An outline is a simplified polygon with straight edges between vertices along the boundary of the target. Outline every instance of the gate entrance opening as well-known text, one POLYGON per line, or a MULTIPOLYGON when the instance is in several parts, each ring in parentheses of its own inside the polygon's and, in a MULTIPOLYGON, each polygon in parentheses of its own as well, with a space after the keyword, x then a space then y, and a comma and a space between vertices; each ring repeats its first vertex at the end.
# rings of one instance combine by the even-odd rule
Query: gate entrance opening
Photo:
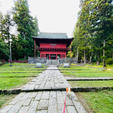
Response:
POLYGON ((52 60, 55 60, 56 58, 56 54, 52 54, 50 55, 52 60))

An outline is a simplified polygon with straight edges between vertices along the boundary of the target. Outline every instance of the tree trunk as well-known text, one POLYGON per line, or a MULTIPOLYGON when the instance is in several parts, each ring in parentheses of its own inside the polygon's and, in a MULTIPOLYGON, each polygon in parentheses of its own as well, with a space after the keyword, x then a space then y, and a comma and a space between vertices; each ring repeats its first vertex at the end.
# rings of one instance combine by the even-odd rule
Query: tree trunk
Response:
POLYGON ((78 63, 79 51, 79 47, 77 47, 77 63, 78 63))
POLYGON ((103 46, 103 67, 106 67, 105 56, 105 43, 106 43, 104 39, 103 46))
POLYGON ((100 58, 98 57, 100 57, 98 53, 97 56, 97 62, 96 60, 98 66, 100 63, 100 59, 99 61, 100 58))
MULTIPOLYGON (((92 58, 93 52, 90 52, 90 56, 89 63, 92 63, 92 58)), ((91 46, 90 49, 91 51, 91 46)))
POLYGON ((86 52, 84 48, 84 64, 86 64, 86 52))
POLYGON ((91 65, 92 61, 92 54, 90 56, 90 60, 89 62, 91 65))

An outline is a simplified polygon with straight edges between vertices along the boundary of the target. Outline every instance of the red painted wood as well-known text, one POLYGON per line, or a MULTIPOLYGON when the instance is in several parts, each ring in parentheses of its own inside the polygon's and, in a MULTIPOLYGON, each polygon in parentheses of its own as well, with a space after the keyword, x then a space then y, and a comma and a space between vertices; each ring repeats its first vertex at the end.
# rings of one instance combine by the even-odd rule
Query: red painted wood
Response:
POLYGON ((40 48, 66 48, 66 44, 53 44, 41 43, 40 46, 40 48))
MULTIPOLYGON (((51 58, 51 57, 54 53, 56 55, 55 59, 59 58, 58 57, 59 54, 60 56, 60 58, 65 58, 66 56, 66 51, 40 51, 40 57, 42 58, 46 58, 47 53, 49 56, 48 56, 50 60, 51 58)), ((59 49, 66 49, 66 44, 54 44, 44 43, 40 43, 40 48, 47 48, 52 49, 50 48, 59 49)))

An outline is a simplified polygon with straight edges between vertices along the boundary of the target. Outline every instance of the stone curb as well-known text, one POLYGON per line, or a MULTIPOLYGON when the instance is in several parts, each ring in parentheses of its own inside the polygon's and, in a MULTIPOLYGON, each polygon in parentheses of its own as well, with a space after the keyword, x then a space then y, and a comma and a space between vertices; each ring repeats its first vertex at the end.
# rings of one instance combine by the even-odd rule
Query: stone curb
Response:
POLYGON ((95 92, 105 90, 113 90, 113 87, 89 87, 85 88, 84 86, 84 88, 78 87, 76 88, 71 88, 72 91, 77 92, 95 92))
POLYGON ((36 76, 0 76, 0 78, 25 78, 34 77, 38 77, 36 76))
POLYGON ((58 88, 50 89, 46 88, 48 89, 39 89, 27 90, 20 90, 23 92, 34 92, 47 91, 66 91, 66 88, 58 88))
MULTIPOLYGON (((66 91, 66 88, 55 88, 53 89, 40 89, 26 90, 19 89, 9 90, 0 90, 0 94, 18 94, 24 92, 34 92, 47 91, 66 91)), ((71 88, 71 91, 76 92, 95 92, 105 90, 113 90, 113 87, 89 87, 85 88, 84 86, 84 88, 78 87, 74 88, 71 88)))
POLYGON ((1 73, 36 73, 41 72, 43 71, 39 71, 35 72, 0 72, 1 73))
MULTIPOLYGON (((85 87, 87 88, 83 87, 85 88, 77 87, 75 88, 71 88, 71 91, 76 92, 93 92, 105 90, 113 90, 113 87, 85 87)), ((53 89, 41 89, 27 90, 20 90, 23 92, 33 92, 46 91, 66 91, 66 88, 55 88, 53 89)))
POLYGON ((65 79, 68 81, 102 81, 113 80, 113 78, 87 78, 89 79, 85 78, 87 79, 78 78, 74 78, 72 79, 65 79))
POLYGON ((15 89, 13 90, 0 90, 0 94, 6 94, 4 95, 11 94, 17 94, 21 93, 21 89, 15 89))

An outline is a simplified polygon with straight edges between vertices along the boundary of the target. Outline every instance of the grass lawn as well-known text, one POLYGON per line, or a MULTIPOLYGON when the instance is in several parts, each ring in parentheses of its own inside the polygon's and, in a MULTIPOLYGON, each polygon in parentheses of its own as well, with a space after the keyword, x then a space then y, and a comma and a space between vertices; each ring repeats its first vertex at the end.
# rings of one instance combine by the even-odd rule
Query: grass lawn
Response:
POLYGON ((15 97, 17 95, 0 95, 0 108, 5 105, 15 97))
POLYGON ((35 65, 24 63, 14 63, 12 67, 9 66, 9 64, 5 64, 1 66, 0 67, 0 89, 10 89, 22 86, 23 85, 28 82, 28 81, 32 79, 33 78, 29 76, 36 76, 46 68, 40 68, 42 69, 38 68, 35 68, 35 65), (20 77, 18 76, 27 76, 25 77, 20 77), (5 77, 7 78, 4 78, 5 77), (11 78, 12 77, 14 78, 11 78))
POLYGON ((113 80, 109 80, 111 81, 69 81, 69 83, 70 83, 72 87, 113 87, 113 80))
POLYGON ((113 91, 109 91, 105 90, 106 91, 96 92, 92 92, 82 93, 78 93, 78 95, 81 95, 90 108, 92 109, 94 113, 113 113, 113 91))
MULTIPOLYGON (((81 66, 75 65, 74 67, 73 64, 70 68, 66 68, 60 67, 62 73, 67 76, 70 77, 68 76, 75 77, 110 77, 108 76, 113 77, 113 67, 111 66, 107 66, 109 67, 105 70, 103 70, 101 65, 99 66, 95 65, 91 65, 85 64, 87 65, 81 66)), ((113 80, 109 80, 111 81, 69 81, 69 82, 72 86, 73 87, 113 87, 113 80)))
POLYGON ((104 71, 101 65, 100 66, 92 65, 87 65, 89 64, 83 66, 73 65, 69 68, 59 67, 61 68, 59 68, 62 73, 67 76, 80 77, 113 77, 113 66, 107 66, 109 67, 105 70, 104 71))

